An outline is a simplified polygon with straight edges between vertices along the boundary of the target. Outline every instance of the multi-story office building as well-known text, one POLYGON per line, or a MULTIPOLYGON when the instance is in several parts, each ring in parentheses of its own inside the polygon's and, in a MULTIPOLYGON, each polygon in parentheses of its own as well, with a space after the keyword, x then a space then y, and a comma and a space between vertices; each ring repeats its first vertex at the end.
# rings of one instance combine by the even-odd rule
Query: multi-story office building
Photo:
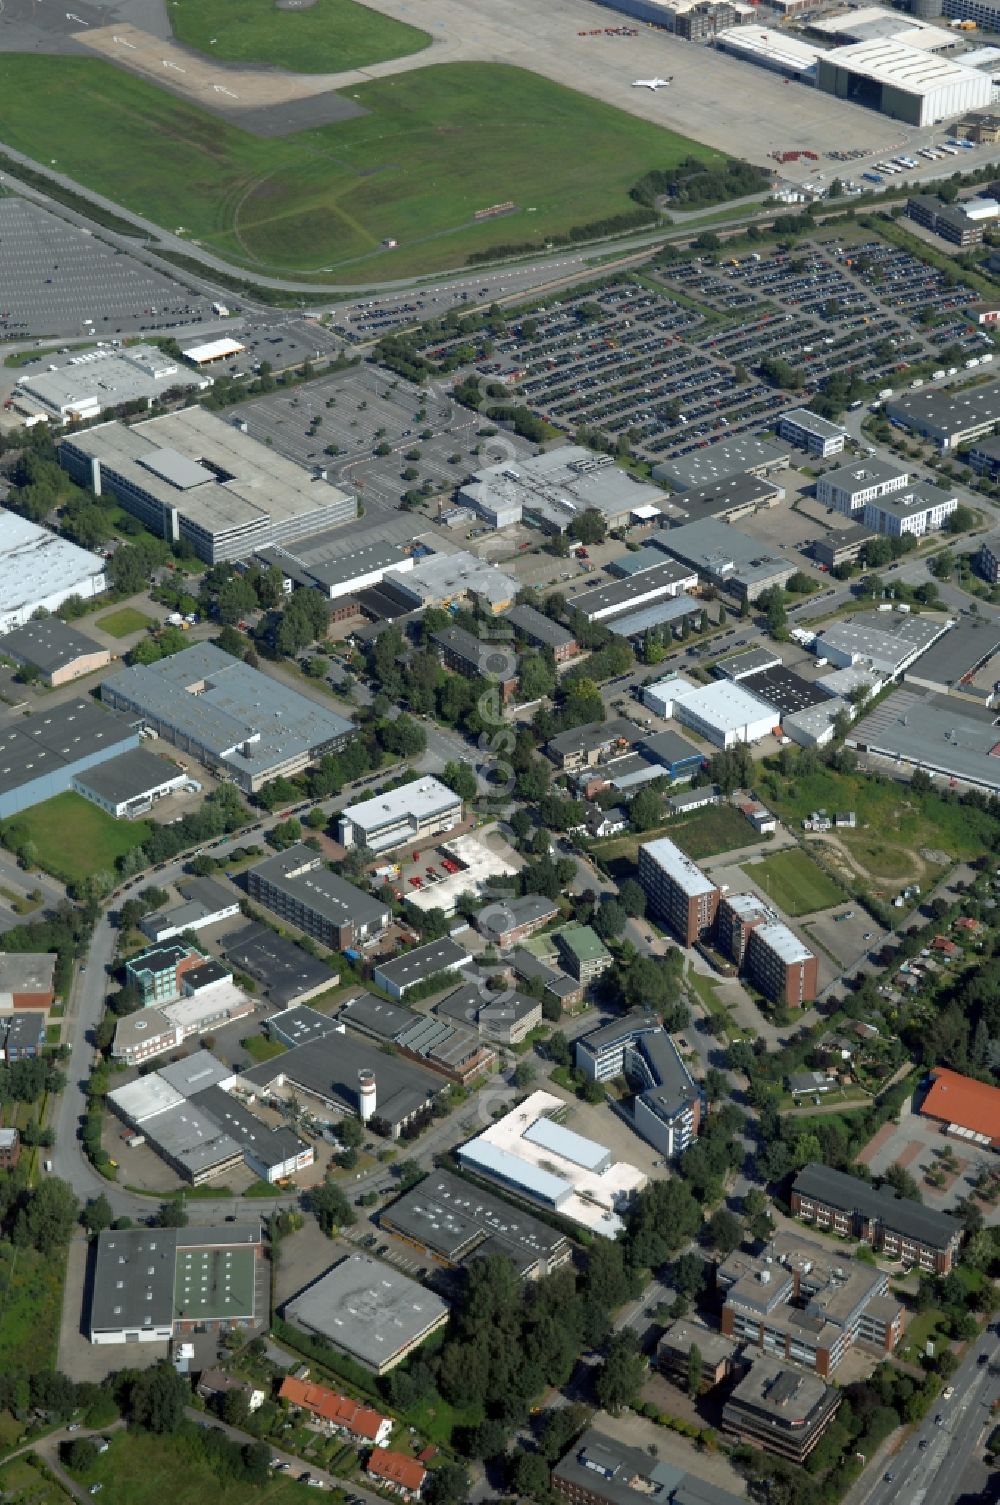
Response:
POLYGON ((144 1007, 176 1001, 180 996, 183 976, 205 964, 205 957, 193 947, 183 942, 173 942, 152 947, 127 961, 125 969, 127 980, 139 989, 144 1007))
POLYGON ((862 513, 867 503, 886 495, 904 489, 909 481, 909 472, 900 470, 894 465, 876 458, 868 458, 861 462, 856 462, 820 476, 816 483, 816 497, 819 502, 849 516, 862 513))
POLYGON ((873 1265, 854 1260, 788 1232, 780 1232, 759 1255, 737 1250, 724 1261, 717 1273, 717 1286, 724 1296, 721 1324, 722 1334, 773 1355, 795 1361, 828 1379, 855 1344, 866 1344, 879 1358, 891 1354, 903 1333, 903 1311, 898 1301, 890 1297, 888 1275, 873 1265))
POLYGON ((618 1438, 589 1428, 552 1469, 551 1480, 552 1494, 569 1505, 739 1505, 736 1497, 700 1476, 685 1473, 683 1468, 643 1449, 627 1445, 618 1438))
POLYGON ((984 230, 982 221, 965 213, 959 204, 947 204, 932 195, 916 195, 907 201, 907 214, 909 218, 951 243, 962 247, 982 243, 984 230))
POLYGON ((772 920, 752 928, 747 940, 746 965, 751 981, 767 998, 798 1008, 815 999, 818 982, 818 958, 790 928, 782 923, 772 920))
POLYGON ((948 517, 958 509, 958 496, 927 486, 909 486, 903 490, 866 503, 863 515, 865 525, 881 535, 893 537, 908 535, 918 537, 942 527, 948 517))
POLYGON ((847 1238, 863 1239, 886 1256, 937 1274, 946 1274, 951 1270, 963 1230, 957 1219, 895 1194, 887 1184, 877 1189, 864 1180, 817 1163, 810 1163, 797 1173, 791 1192, 792 1213, 847 1238))
POLYGON ((338 823, 338 838, 344 846, 366 846, 378 854, 417 840, 423 841, 455 828, 463 818, 462 799, 435 777, 425 777, 347 807, 341 812, 338 823))
POLYGON ((604 1083, 622 1075, 635 1093, 631 1108, 632 1123, 637 1132, 669 1159, 678 1156, 697 1137, 702 1107, 700 1094, 674 1044, 656 1016, 637 1011, 587 1034, 576 1041, 575 1064, 589 1079, 604 1083))
POLYGON ((516 946, 556 918, 559 913, 557 902, 536 894, 492 900, 476 915, 474 921, 476 928, 488 943, 503 951, 516 946))
POLYGON ((714 923, 720 898, 720 890, 679 847, 665 838, 640 845, 638 874, 653 916, 666 922, 684 946, 689 946, 709 933, 714 923))
POLYGON ((975 560, 977 572, 986 580, 992 584, 1000 583, 1000 544, 994 539, 981 544, 975 560))
POLYGON ((329 948, 340 950, 356 947, 380 935, 388 926, 390 911, 386 906, 333 873, 317 853, 301 843, 264 860, 247 871, 248 895, 329 948))
POLYGON ((782 415, 778 424, 778 436, 804 450, 810 455, 827 458, 843 451, 846 433, 843 427, 808 410, 799 408, 782 415))
POLYGON ((786 1361, 771 1356, 756 1359, 748 1373, 737 1385, 723 1408, 722 1431, 739 1440, 801 1464, 813 1450, 834 1418, 842 1398, 839 1391, 829 1386, 816 1374, 790 1367, 786 1361))
POLYGON ((585 986, 595 981, 613 964, 613 958, 593 929, 585 925, 571 925, 565 927, 556 934, 556 940, 562 961, 567 971, 585 986))
POLYGON ((983 385, 960 388, 936 388, 915 392, 907 392, 887 401, 885 408, 886 416, 911 432, 923 436, 943 450, 953 449, 966 440, 974 440, 992 432, 1000 419, 1000 382, 992 381, 983 385))
POLYGON ((63 437, 59 447, 59 461, 74 479, 98 495, 109 494, 159 536, 173 544, 184 540, 208 563, 246 559, 257 549, 303 537, 357 517, 357 499, 329 484, 323 475, 310 473, 252 438, 242 428, 201 407, 192 407, 129 426, 115 421, 63 437))

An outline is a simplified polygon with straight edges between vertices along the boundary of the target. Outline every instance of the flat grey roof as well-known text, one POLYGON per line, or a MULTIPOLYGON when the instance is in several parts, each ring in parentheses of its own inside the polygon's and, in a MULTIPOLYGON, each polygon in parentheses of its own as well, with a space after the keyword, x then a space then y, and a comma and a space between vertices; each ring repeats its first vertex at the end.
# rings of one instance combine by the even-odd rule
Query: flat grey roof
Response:
POLYGON ((350 923, 361 925, 380 923, 389 912, 385 905, 331 871, 312 849, 300 843, 266 858, 252 867, 251 872, 300 902, 325 919, 338 926, 350 923))
POLYGON ((745 1501, 705 1480, 643 1450, 632 1446, 590 1427, 553 1467, 553 1478, 587 1494, 596 1494, 612 1505, 745 1505, 745 1501))
POLYGON ((167 1109, 141 1126, 148 1142, 165 1157, 183 1166, 193 1178, 203 1175, 242 1156, 242 1147, 211 1118, 191 1101, 167 1109))
POLYGON ((466 1260, 488 1241, 523 1269, 567 1246, 567 1237, 527 1212, 448 1171, 434 1170, 418 1185, 382 1211, 381 1222, 419 1240, 424 1246, 456 1264, 466 1260))
POLYGON ((75 697, 65 702, 49 705, 27 716, 20 716, 0 728, 0 793, 5 793, 46 776, 52 776, 88 758, 110 758, 138 740, 130 718, 101 706, 91 699, 75 697))
POLYGON ((874 499, 868 504, 898 518, 903 518, 921 514, 940 506, 948 501, 958 501, 954 491, 943 490, 933 486, 909 484, 899 490, 874 499))
POLYGON ((1000 650, 1000 622, 994 616, 988 617, 981 615, 960 620, 935 642, 912 668, 905 672, 904 678, 931 685, 954 686, 967 675, 972 675, 1000 650))
POLYGON ((196 405, 129 426, 115 420, 69 436, 62 442, 70 451, 97 460, 110 472, 179 513, 210 535, 269 522, 286 528, 299 520, 305 533, 311 518, 321 518, 328 507, 343 503, 347 515, 354 516, 356 501, 239 429, 234 423, 196 405))
POLYGON ((905 394, 887 401, 886 410, 890 415, 936 428, 948 433, 955 432, 982 422, 1000 421, 1000 383, 994 381, 984 385, 974 386, 954 391, 944 388, 905 394))
POLYGON ((42 619, 31 621, 0 637, 0 653, 35 666, 44 673, 49 674, 73 664, 81 657, 104 653, 108 657, 107 651, 79 630, 63 622, 58 616, 50 616, 42 619))
POLYGON ((55 969, 58 958, 55 953, 41 953, 0 951, 0 991, 19 992, 48 992, 53 989, 55 969))
POLYGON ((153 399, 174 388, 210 386, 210 379, 179 365, 154 345, 140 344, 119 349, 110 347, 75 353, 57 365, 47 357, 45 369, 29 372, 18 378, 17 389, 60 417, 67 409, 92 407, 95 402, 101 411, 140 399, 153 399))
POLYGON ((264 1090, 281 1076, 316 1097, 354 1115, 359 1108, 358 1073, 362 1070, 375 1072, 377 1099, 376 1113, 394 1123, 399 1122, 436 1097, 446 1087, 443 1079, 425 1067, 398 1055, 387 1055, 377 1043, 348 1032, 338 1033, 331 1024, 331 1032, 290 1049, 272 1060, 252 1067, 242 1074, 240 1081, 257 1090, 264 1090))
POLYGON ((772 552, 763 541, 740 531, 737 527, 709 518, 670 529, 663 544, 670 552, 702 573, 724 579, 729 577, 749 581, 771 579, 778 571, 792 572, 791 564, 784 557, 772 552))
POLYGON ((625 611, 634 603, 657 592, 665 594, 692 576, 693 570, 670 558, 663 558, 660 563, 639 573, 603 586, 596 587, 567 598, 567 606, 588 616, 596 611, 625 611))
POLYGON ((617 717, 604 722, 587 723, 558 734, 548 741, 547 749, 561 756, 578 750, 582 752, 599 749, 618 740, 625 741, 632 745, 642 737, 641 729, 634 723, 625 718, 617 717))
POLYGON ((195 1105, 219 1126, 221 1130, 239 1144, 249 1154, 266 1167, 281 1165, 306 1148, 305 1142, 290 1128, 282 1126, 273 1128, 263 1122, 240 1101, 217 1085, 212 1085, 199 1092, 193 1100, 195 1105))
POLYGON ((357 578, 392 569, 408 557, 399 544, 375 541, 350 547, 350 540, 340 529, 315 536, 304 538, 289 546, 278 546, 258 550, 255 557, 266 565, 274 565, 293 577, 296 567, 317 583, 329 589, 345 584, 357 578))
POLYGON ((781 662, 779 655, 764 647, 754 647, 722 660, 715 665, 715 673, 733 680, 740 680, 749 675, 780 666, 781 662))
POLYGON ((573 642, 573 633, 531 605, 519 605, 514 606, 504 613, 502 619, 511 623, 517 631, 530 640, 543 643, 554 648, 563 647, 573 642))
POLYGON ((855 1212, 884 1222, 891 1230, 936 1248, 946 1249, 961 1232, 961 1225, 957 1219, 912 1200, 901 1197, 887 1183, 876 1189, 866 1181, 818 1163, 812 1162, 803 1167, 794 1178, 793 1189, 801 1195, 822 1201, 844 1212, 855 1212))
POLYGON ((380 1370, 393 1363, 394 1357, 410 1347, 446 1319, 449 1308, 440 1298, 387 1265, 366 1256, 350 1255, 284 1305, 285 1318, 324 1337, 369 1367, 380 1370))
POLYGON ((502 677, 512 677, 517 672, 517 657, 512 640, 507 644, 487 639, 481 640, 462 627, 452 626, 430 634, 431 640, 438 648, 452 652, 472 665, 475 672, 485 676, 498 675, 502 677))
POLYGON ((130 750, 76 775, 74 781, 103 798, 116 804, 135 799, 152 792, 173 780, 186 776, 179 767, 142 747, 130 750))
POLYGON ((176 1229, 103 1230, 98 1237, 90 1315, 90 1332, 115 1331, 121 1329, 140 1330, 145 1327, 159 1328, 172 1323, 174 1312, 174 1283, 176 1252, 176 1229))
POLYGON ((704 609, 704 602, 694 596, 683 593, 675 597, 664 597, 637 610, 613 617, 605 622, 609 629, 616 636, 629 638, 644 633, 654 627, 677 621, 681 618, 699 613, 704 609))
POLYGON ((805 408, 795 408, 781 415, 781 421, 788 421, 794 423, 807 430, 824 437, 836 437, 845 435, 845 430, 842 426, 823 417, 805 408))
POLYGON ((456 989, 435 1006, 435 1015, 445 1015, 475 1028, 488 1027, 501 1027, 513 1024, 533 1013, 539 1006, 538 1001, 507 987, 501 992, 492 992, 477 983, 470 983, 456 989))
POLYGON ((338 1022, 352 1026, 362 1032, 369 1033, 387 1041, 394 1041, 421 1017, 408 1007, 389 1001, 369 992, 363 992, 345 1004, 338 1015, 338 1022))
POLYGON ((982 720, 971 714, 973 707, 966 708, 955 701, 937 702, 900 689, 887 698, 851 730, 848 739, 851 745, 922 766, 931 771, 958 778, 991 790, 1000 791, 1000 729, 990 719, 982 720))
POLYGON ((238 660, 207 641, 153 664, 133 666, 104 682, 101 696, 113 693, 133 707, 137 715, 153 719, 235 767, 258 773, 299 753, 312 753, 339 741, 354 730, 353 723, 302 694, 238 660))
POLYGON ((645 737, 639 745, 639 750, 649 753, 657 762, 661 762, 665 765, 696 759, 703 760, 704 754, 684 737, 670 729, 645 737))
POLYGON ((789 451, 786 444, 746 434, 717 442, 687 454, 654 465, 652 473, 655 480, 665 480, 682 492, 690 488, 710 486, 735 475, 763 466, 776 467, 789 459, 789 451))
POLYGON ((499 897, 488 902, 475 918, 476 927, 484 936, 498 939, 506 931, 528 923, 553 918, 558 912, 558 906, 555 901, 537 894, 530 894, 522 896, 499 897))
POLYGON ((822 477, 825 485, 853 493, 894 480, 908 474, 907 468, 874 456, 867 456, 862 459, 855 459, 850 463, 828 472, 822 477))
POLYGON ((437 974, 463 966, 472 960, 464 948, 447 937, 401 953, 395 957, 378 964, 375 970, 396 986, 411 985, 437 974))
MULTIPOLYGON (((679 514, 692 521, 705 517, 721 516, 744 509, 756 509, 763 504, 771 505, 782 497, 783 491, 771 481, 740 472, 720 477, 709 484, 693 487, 664 498, 661 504, 669 517, 674 518, 679 514)), ((661 548, 661 540, 654 535, 653 545, 661 548)))
POLYGON ((327 964, 261 922, 242 928, 225 939, 224 954, 231 963, 260 979, 273 1003, 286 1004, 324 984, 333 986, 338 976, 327 964))

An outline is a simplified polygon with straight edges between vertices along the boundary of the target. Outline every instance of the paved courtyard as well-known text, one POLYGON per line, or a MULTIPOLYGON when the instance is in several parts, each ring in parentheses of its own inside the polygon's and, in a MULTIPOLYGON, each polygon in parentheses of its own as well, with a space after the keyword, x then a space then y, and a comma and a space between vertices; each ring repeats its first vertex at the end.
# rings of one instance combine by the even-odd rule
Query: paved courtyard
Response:
MULTIPOLYGON (((908 1171, 917 1180, 924 1204, 938 1211, 951 1211, 958 1201, 969 1194, 976 1174, 984 1165, 994 1168, 995 1156, 987 1149, 982 1149, 945 1137, 936 1123, 920 1116, 908 1102, 903 1108, 899 1124, 889 1123, 883 1126, 860 1152, 859 1158, 875 1175, 883 1175, 894 1164, 908 1171), (938 1190, 924 1180, 925 1172, 939 1164, 941 1155, 950 1146, 959 1168, 957 1174, 949 1173, 946 1187, 938 1190)), ((991 1224, 1000 1223, 1000 1207, 991 1211, 983 1206, 986 1221, 991 1224)))

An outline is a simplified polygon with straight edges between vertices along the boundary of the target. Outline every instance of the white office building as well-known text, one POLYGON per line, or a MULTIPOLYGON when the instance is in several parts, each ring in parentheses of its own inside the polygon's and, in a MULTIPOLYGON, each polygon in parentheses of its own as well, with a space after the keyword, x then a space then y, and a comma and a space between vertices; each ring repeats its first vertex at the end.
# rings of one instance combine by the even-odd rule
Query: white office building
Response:
POLYGON ((827 458, 843 451, 846 433, 843 427, 806 409, 793 409, 780 417, 778 425, 779 437, 816 457, 827 458))
POLYGON ((918 537, 942 527, 948 517, 958 509, 958 497, 933 487, 915 486, 902 491, 894 492, 867 503, 864 510, 864 524, 882 535, 897 537, 908 535, 918 537))
POLYGON ((451 830, 461 822, 463 814, 462 800, 437 778, 426 777, 385 792, 345 809, 339 818, 338 838, 345 847, 365 846, 376 852, 384 852, 417 839, 424 840, 451 830))
POLYGON ((861 513, 868 503, 907 487, 910 473, 896 469, 894 465, 876 458, 868 458, 862 461, 840 468, 819 477, 816 484, 816 497, 819 502, 849 517, 861 513))

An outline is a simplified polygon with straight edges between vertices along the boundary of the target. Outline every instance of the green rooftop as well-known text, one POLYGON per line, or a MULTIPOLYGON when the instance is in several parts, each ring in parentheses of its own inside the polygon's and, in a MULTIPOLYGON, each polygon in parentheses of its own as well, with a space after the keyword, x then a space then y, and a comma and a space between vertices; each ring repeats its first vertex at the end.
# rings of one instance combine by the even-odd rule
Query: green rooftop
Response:
POLYGON ((192 1249, 180 1247, 177 1251, 174 1284, 175 1320, 192 1321, 230 1319, 253 1316, 255 1291, 255 1257, 253 1249, 192 1249))
POLYGON ((558 932, 558 940, 568 948, 580 963, 585 963, 603 959, 609 955, 607 949, 591 927, 583 925, 571 925, 558 932))

